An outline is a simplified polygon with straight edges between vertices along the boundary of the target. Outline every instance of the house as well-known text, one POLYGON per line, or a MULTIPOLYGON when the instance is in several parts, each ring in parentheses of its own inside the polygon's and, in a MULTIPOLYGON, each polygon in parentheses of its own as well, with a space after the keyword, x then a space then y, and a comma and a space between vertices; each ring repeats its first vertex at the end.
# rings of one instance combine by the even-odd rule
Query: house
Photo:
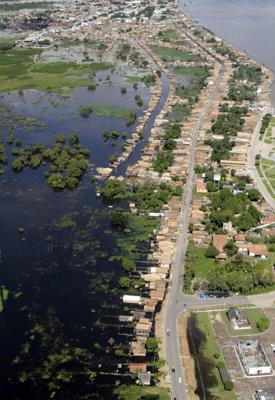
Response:
POLYGON ((254 244, 256 245, 249 245, 248 251, 250 256, 253 257, 255 257, 263 259, 267 259, 268 254, 266 245, 258 244, 254 244))
POLYGON ((224 235, 213 234, 213 246, 217 248, 220 252, 221 253, 225 253, 223 249, 223 248, 227 243, 227 237, 228 236, 224 235))
POLYGON ((235 243, 245 243, 246 239, 245 238, 245 234, 236 234, 234 237, 235 243))
POLYGON ((138 371, 141 372, 147 372, 147 364, 143 363, 130 363, 130 373, 134 373, 138 371))
POLYGON ((196 187, 197 193, 207 193, 208 191, 206 187, 206 184, 203 182, 199 182, 201 181, 197 182, 196 187))
POLYGON ((256 392, 256 400, 275 400, 275 386, 274 388, 270 388, 258 389, 256 392))
POLYGON ((231 231, 232 229, 232 223, 230 220, 228 223, 224 222, 223 224, 223 228, 224 230, 231 231))
POLYGON ((139 372, 138 374, 138 378, 140 382, 141 385, 149 386, 150 385, 151 377, 151 372, 149 371, 147 372, 139 372))

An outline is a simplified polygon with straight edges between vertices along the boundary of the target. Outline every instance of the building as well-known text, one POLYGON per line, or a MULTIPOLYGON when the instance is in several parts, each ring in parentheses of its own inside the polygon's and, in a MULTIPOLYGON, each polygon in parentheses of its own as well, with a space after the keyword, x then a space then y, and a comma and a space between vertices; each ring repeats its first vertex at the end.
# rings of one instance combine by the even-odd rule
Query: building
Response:
POLYGON ((251 326, 248 318, 244 310, 230 309, 229 309, 227 313, 228 318, 231 326, 233 330, 251 329, 251 326))
POLYGON ((238 354, 241 362, 247 375, 263 375, 272 373, 272 369, 271 365, 261 344, 259 340, 249 340, 245 341, 239 341, 237 345, 238 354))
POLYGON ((275 386, 274 388, 270 388, 258 389, 256 392, 255 399, 258 400, 275 400, 275 386))

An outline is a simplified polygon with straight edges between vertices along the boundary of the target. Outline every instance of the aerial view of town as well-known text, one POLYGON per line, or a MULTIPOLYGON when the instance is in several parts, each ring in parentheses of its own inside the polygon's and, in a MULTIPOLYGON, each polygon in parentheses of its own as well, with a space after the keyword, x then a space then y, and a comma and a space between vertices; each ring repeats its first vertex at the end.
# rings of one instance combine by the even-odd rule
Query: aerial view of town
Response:
POLYGON ((0 400, 143 400, 275 400, 275 92, 273 46, 275 5, 269 0, 187 0, 104 0, 52 1, 0 0, 0 331, 0 400), (264 29, 270 33, 271 41, 267 50, 264 29), (254 24, 261 27, 253 37, 254 24))

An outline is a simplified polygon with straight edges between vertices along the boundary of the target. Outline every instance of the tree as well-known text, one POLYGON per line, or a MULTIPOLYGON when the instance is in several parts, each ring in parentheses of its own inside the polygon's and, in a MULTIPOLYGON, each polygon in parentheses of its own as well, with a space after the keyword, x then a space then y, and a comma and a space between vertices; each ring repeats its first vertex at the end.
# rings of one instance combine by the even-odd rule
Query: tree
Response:
POLYGON ((66 139, 66 137, 62 134, 58 134, 55 139, 56 141, 56 143, 65 143, 66 139))
POLYGON ((20 158, 15 160, 12 163, 12 168, 18 170, 20 170, 24 168, 24 164, 23 160, 21 160, 20 158))
POLYGON ((126 226, 128 218, 126 214, 121 211, 114 211, 111 217, 111 224, 113 225, 122 226, 126 226))
POLYGON ((77 144, 79 141, 79 135, 76 133, 69 135, 69 139, 71 144, 77 144))
POLYGON ((270 322, 268 318, 266 317, 262 317, 256 324, 258 328, 259 331, 262 332, 269 328, 270 326, 270 322))
POLYGON ((53 174, 47 179, 48 186, 55 188, 61 188, 61 189, 65 187, 65 183, 63 181, 63 176, 60 174, 53 174))
POLYGON ((205 254, 205 257, 210 258, 214 258, 220 253, 218 249, 215 246, 211 245, 210 245, 207 250, 205 254))
POLYGON ((128 90, 124 87, 121 88, 121 93, 126 93, 127 91, 128 90))
POLYGON ((207 208, 206 208, 205 204, 202 204, 200 208, 201 211, 206 212, 207 208))
POLYGON ((206 186, 207 190, 210 192, 212 192, 217 191, 217 190, 213 182, 211 181, 207 183, 206 186))
POLYGON ((257 201, 259 200, 261 196, 260 192, 256 189, 251 189, 250 191, 249 189, 248 196, 251 201, 257 201))
POLYGON ((149 337, 146 342, 147 352, 150 353, 150 354, 159 352, 161 350, 158 347, 158 341, 153 337, 149 337))
POLYGON ((119 280, 119 284, 121 288, 129 288, 131 283, 130 278, 128 277, 123 277, 119 280))
POLYGON ((230 257, 238 253, 239 248, 234 243, 230 242, 229 242, 223 247, 225 248, 223 248, 229 257, 230 257))
POLYGON ((224 388, 224 389, 228 391, 232 391, 234 388, 234 383, 230 381, 229 381, 225 383, 224 388))
POLYGON ((122 263, 122 265, 123 269, 127 272, 129 272, 136 269, 136 265, 134 261, 126 259, 124 259, 122 263))
POLYGON ((124 351, 122 350, 117 349, 119 350, 115 350, 115 355, 118 357, 123 357, 124 355, 124 351))

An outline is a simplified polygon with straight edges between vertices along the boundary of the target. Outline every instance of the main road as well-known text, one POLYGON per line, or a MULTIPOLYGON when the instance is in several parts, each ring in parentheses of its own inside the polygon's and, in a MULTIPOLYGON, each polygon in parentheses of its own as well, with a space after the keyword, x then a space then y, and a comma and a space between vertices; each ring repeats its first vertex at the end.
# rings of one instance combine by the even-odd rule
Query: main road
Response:
MULTIPOLYGON (((198 134, 204 120, 210 109, 213 100, 219 88, 225 68, 223 64, 222 66, 218 80, 208 102, 199 118, 193 133, 190 148, 190 154, 187 181, 186 181, 181 210, 179 233, 176 250, 176 254, 172 277, 172 285, 166 311, 165 322, 166 347, 168 363, 170 371, 173 397, 179 400, 187 400, 186 390, 183 378, 183 373, 181 364, 177 333, 177 319, 180 312, 187 308, 199 305, 214 305, 209 299, 200 299, 196 296, 182 294, 183 276, 183 267, 187 244, 187 236, 189 216, 191 204, 194 181, 194 173, 196 145, 198 134), (170 336, 166 335, 168 329, 170 332, 170 336), (175 369, 175 372, 172 372, 172 365, 175 369)), ((224 300, 215 300, 215 304, 224 303, 224 300)), ((241 298, 236 298, 235 302, 240 302, 241 298)))

